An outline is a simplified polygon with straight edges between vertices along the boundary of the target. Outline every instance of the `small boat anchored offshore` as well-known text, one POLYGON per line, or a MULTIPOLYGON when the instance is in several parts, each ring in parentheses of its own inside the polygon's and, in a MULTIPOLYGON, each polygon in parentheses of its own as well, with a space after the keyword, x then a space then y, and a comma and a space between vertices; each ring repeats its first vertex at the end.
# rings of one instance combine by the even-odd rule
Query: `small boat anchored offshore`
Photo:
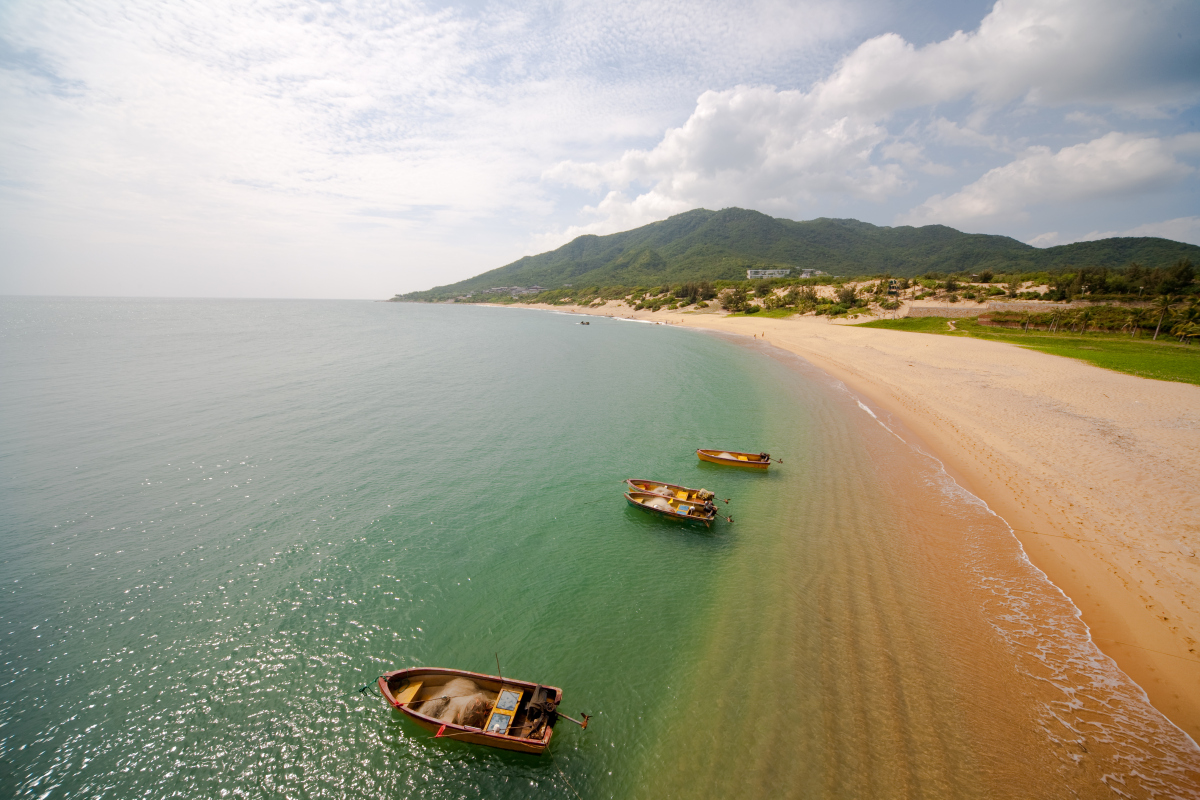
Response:
POLYGON ((715 506, 710 499, 699 501, 685 500, 653 492, 631 490, 623 494, 630 505, 670 519, 700 523, 709 526, 717 515, 715 506))
POLYGON ((563 696, 560 688, 449 668, 417 667, 390 672, 378 677, 378 686, 385 700, 423 728, 435 733, 435 738, 447 737, 503 749, 536 754, 544 752, 550 743, 557 720, 561 717, 586 728, 590 717, 584 713, 582 723, 556 710, 563 696))
POLYGON ((712 463, 747 468, 752 468, 766 470, 772 461, 782 464, 782 459, 772 459, 768 453, 749 453, 711 449, 698 449, 696 452, 700 460, 712 463))
POLYGON ((623 482, 629 486, 631 491, 647 492, 677 499, 701 503, 715 499, 715 493, 706 489, 695 489, 667 483, 642 479, 627 479, 623 482))

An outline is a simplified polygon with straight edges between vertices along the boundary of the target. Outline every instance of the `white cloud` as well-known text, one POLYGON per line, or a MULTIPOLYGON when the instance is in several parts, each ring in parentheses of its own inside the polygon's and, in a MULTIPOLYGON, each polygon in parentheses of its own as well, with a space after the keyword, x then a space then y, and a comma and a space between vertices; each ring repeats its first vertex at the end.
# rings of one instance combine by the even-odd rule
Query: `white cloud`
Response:
POLYGON ((1065 121, 1074 123, 1086 126, 1092 129, 1101 129, 1110 127, 1110 124, 1106 118, 1097 114, 1083 111, 1075 111, 1067 113, 1064 117, 1065 121))
POLYGON ((1050 247, 1061 243, 1058 231, 1053 231, 1040 234, 1030 239, 1027 243, 1036 247, 1050 247))
POLYGON ((1200 20, 1200 6, 1186 0, 1135 3, 1128 0, 1005 0, 998 2, 973 33, 959 32, 945 40, 918 49, 896 34, 886 34, 863 43, 840 64, 836 73, 814 90, 821 106, 830 113, 870 113, 881 116, 906 108, 923 107, 972 97, 977 105, 996 107, 1018 99, 1036 105, 1094 103, 1139 113, 1161 114, 1164 109, 1193 104, 1200 95, 1200 73, 1196 69, 1199 44, 1193 34, 1184 39, 1174 36, 1182 29, 1195 30, 1200 20))
POLYGON ((819 194, 846 194, 861 197, 883 197, 901 190, 903 182, 899 166, 873 164, 870 156, 888 137, 883 126, 851 117, 821 118, 814 111, 811 97, 795 90, 780 92, 768 87, 738 87, 722 92, 705 92, 685 125, 669 130, 653 150, 629 150, 619 159, 603 164, 562 163, 545 173, 545 178, 590 187, 607 186, 613 189, 594 211, 606 216, 600 221, 574 230, 593 232, 619 230, 631 221, 649 222, 663 214, 698 206, 749 206, 767 211, 790 212, 812 201, 819 194), (633 184, 652 187, 630 200, 622 192, 633 184))
MULTIPOLYGON (((1190 67, 1200 55, 1196 37, 1173 37, 1179 25, 1200 26, 1200 5, 1172 0, 1139 3, 1126 0, 1008 0, 998 2, 976 30, 919 48, 890 33, 866 41, 840 61, 833 73, 807 91, 778 91, 766 86, 704 92, 686 123, 666 131, 658 145, 604 162, 561 162, 542 177, 607 193, 603 202, 584 211, 602 218, 540 241, 561 239, 575 233, 617 231, 632 221, 647 222, 672 208, 742 205, 773 213, 795 213, 842 197, 882 201, 914 184, 906 169, 945 177, 951 170, 928 155, 912 129, 893 137, 885 126, 896 113, 965 101, 972 105, 965 125, 938 114, 922 131, 932 142, 1004 152, 1017 149, 1013 141, 980 129, 997 108, 1015 102, 1032 111, 1042 106, 1096 104, 1128 114, 1159 115, 1200 98, 1200 74, 1190 67)), ((1153 188, 1191 170, 1175 160, 1158 139, 1113 134, 1053 153, 1045 146, 1029 148, 1014 163, 993 170, 976 183, 949 198, 934 196, 905 219, 953 222, 988 217, 1014 217, 1036 197, 1078 200, 1089 193, 1116 194, 1153 188)))
MULTIPOLYGON (((881 15, 877 0, 729 3, 722 0, 566 0, 528 5, 505 0, 466 7, 425 0, 354 0, 317 4, 286 0, 190 3, 14 0, 0 6, 0 291, 14 289, 8 275, 41 276, 47 264, 78 265, 76 277, 36 285, 35 291, 73 291, 88 269, 116 291, 174 293, 161 253, 188 251, 198 265, 217 261, 251 271, 268 261, 306 266, 262 273, 285 294, 377 294, 369 287, 287 289, 292 274, 317 274, 343 251, 378 274, 395 274, 385 290, 452 281, 520 255, 531 230, 567 229, 534 243, 630 227, 696 206, 744 205, 775 214, 867 213, 935 180, 944 193, 951 168, 946 146, 965 147, 973 175, 996 165, 996 153, 1025 152, 1019 160, 1047 158, 1073 139, 1048 139, 1046 117, 1059 138, 1064 114, 1109 131, 1103 117, 1157 116, 1154 125, 1199 97, 1200 5, 1191 0, 1002 0, 975 29, 919 48, 890 33, 845 50, 849 32, 881 15), (120 288, 111 277, 138 247, 151 264, 120 288)), ((1161 185, 1125 176, 1133 188, 1161 185)), ((1179 126, 1154 135, 1165 143, 1179 126)))
POLYGON ((989 218, 1022 219, 1028 206, 1041 204, 1071 202, 1098 197, 1137 193, 1165 187, 1196 171, 1175 158, 1176 152, 1193 150, 1196 146, 1196 134, 1165 139, 1129 135, 1115 132, 1085 143, 1063 148, 1056 153, 1044 146, 1031 147, 1009 164, 990 170, 977 181, 948 197, 936 195, 900 218, 902 224, 938 223, 952 225, 989 218))
POLYGON ((928 124, 927 129, 936 141, 945 144, 962 147, 974 147, 1002 151, 1011 149, 1010 145, 999 136, 985 134, 968 126, 961 126, 953 121, 942 117, 938 117, 928 124))
MULTIPOLYGON (((783 66, 803 75, 822 69, 823 42, 846 34, 854 7, 825 0, 783 4, 762 0, 738 8, 722 2, 513 4, 491 3, 476 11, 413 0, 364 0, 316 5, 285 0, 178 4, 139 0, 115 4, 89 0, 52 4, 18 0, 0 6, 0 215, 0 242, 23 239, 21 247, 0 249, 0 290, 16 285, 5 279, 18 269, 43 272, 52 249, 57 261, 90 264, 97 242, 209 252, 213 260, 239 259, 255 270, 265 253, 292 252, 297 262, 316 259, 313 241, 340 241, 380 269, 397 269, 398 252, 452 253, 430 260, 466 274, 480 269, 468 239, 520 228, 500 221, 543 219, 553 207, 537 177, 548 165, 573 155, 611 152, 612 143, 655 134, 703 89, 750 73, 772 78, 783 66), (61 230, 79 243, 76 258, 61 256, 61 230), (216 248, 214 240, 242 243, 233 255, 216 248), (44 253, 18 268, 15 254, 44 253)), ((502 233, 491 249, 494 259, 514 256, 524 233, 502 233)), ((139 292, 173 293, 170 270, 151 270, 159 284, 139 292)), ((316 293, 362 295, 362 287, 316 293)), ((272 277, 285 293, 292 274, 272 277)), ((422 284, 455 276, 416 277, 422 284)))

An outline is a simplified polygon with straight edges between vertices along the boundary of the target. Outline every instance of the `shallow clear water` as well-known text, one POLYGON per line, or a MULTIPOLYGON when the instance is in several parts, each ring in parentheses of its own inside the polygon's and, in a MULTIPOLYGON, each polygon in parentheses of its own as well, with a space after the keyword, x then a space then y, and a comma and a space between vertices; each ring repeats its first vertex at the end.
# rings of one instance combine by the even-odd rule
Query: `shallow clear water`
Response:
POLYGON ((1026 562, 1002 523, 820 373, 773 350, 668 327, 505 309, 338 302, 3 299, 0 335, 0 543, 0 790, 17 797, 449 797, 1012 796, 1182 795, 1197 785, 1195 751, 1089 643, 1071 605, 1026 562), (493 672, 498 652, 504 674, 563 687, 565 712, 595 714, 587 732, 561 722, 548 758, 514 754, 433 739, 358 689, 387 669, 424 664, 493 672), (653 477, 718 490, 736 521, 709 529, 681 527, 626 507, 620 493, 624 477, 653 477), (698 463, 697 445, 771 451, 785 460, 765 475, 698 463))

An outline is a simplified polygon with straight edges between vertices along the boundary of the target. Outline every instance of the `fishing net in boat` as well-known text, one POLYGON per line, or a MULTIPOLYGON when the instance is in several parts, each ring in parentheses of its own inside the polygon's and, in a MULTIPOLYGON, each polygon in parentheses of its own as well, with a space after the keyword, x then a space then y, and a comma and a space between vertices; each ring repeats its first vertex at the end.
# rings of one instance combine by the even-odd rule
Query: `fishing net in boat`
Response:
POLYGON ((481 689, 471 680, 464 678, 455 678, 446 683, 439 695, 426 701, 414 709, 419 713, 447 723, 464 725, 479 728, 483 727, 496 697, 495 693, 481 689))
POLYGON ((735 459, 737 458, 728 452, 721 452, 717 454, 718 457, 728 459, 735 459))
POLYGON ((665 498, 659 497, 644 500, 644 505, 661 511, 674 512, 675 510, 665 498))
POLYGON ((709 500, 715 498, 715 493, 703 488, 697 491, 697 498, 701 500, 709 500))

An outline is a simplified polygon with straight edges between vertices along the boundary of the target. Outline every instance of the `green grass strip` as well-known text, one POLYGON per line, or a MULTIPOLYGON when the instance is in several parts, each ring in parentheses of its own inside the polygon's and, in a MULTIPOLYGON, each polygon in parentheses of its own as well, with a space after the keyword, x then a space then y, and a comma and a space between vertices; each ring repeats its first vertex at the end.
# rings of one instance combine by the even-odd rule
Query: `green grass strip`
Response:
POLYGON ((1146 378, 1200 385, 1200 346, 1180 344, 1170 337, 1160 336, 1157 342, 1144 337, 1130 338, 1128 334, 1099 332, 1086 334, 1052 333, 1034 330, 1027 333, 1020 330, 981 325, 973 318, 950 319, 935 317, 916 317, 893 320, 877 320, 861 325, 865 327, 976 338, 1010 343, 1041 352, 1081 360, 1099 367, 1146 378), (950 322, 954 322, 955 332, 950 329, 950 322))

